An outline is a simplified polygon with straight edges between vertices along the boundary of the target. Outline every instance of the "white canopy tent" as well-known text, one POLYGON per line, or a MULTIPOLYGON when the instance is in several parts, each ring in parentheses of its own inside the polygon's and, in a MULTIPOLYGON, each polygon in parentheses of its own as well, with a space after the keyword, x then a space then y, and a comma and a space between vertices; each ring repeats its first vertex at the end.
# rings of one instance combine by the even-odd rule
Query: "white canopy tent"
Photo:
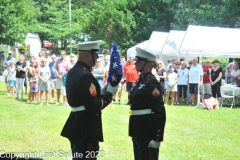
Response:
POLYGON ((153 31, 150 37, 149 42, 146 48, 146 49, 159 56, 161 55, 161 51, 165 43, 169 33, 167 32, 161 32, 153 31))
POLYGON ((179 54, 178 53, 183 39, 185 34, 185 31, 181 31, 171 30, 168 35, 167 39, 162 49, 161 50, 161 54, 164 55, 169 55, 169 54, 173 56, 177 56, 178 58, 179 54))
POLYGON ((136 47, 145 48, 146 48, 149 42, 149 40, 147 40, 143 42, 136 45, 132 47, 127 50, 127 61, 129 58, 128 59, 129 55, 132 55, 130 54, 135 55, 136 55, 136 47))
POLYGON ((239 41, 240 33, 240 29, 221 28, 217 27, 211 27, 197 26, 189 25, 180 47, 179 54, 179 55, 184 57, 189 56, 215 57, 229 57, 233 58, 240 57, 240 48, 239 41))
MULTIPOLYGON (((165 32, 161 32, 153 31, 150 37, 150 39, 130 48, 127 51, 127 61, 130 54, 136 55, 136 47, 140 47, 141 48, 146 49, 159 56, 159 58, 161 54, 161 50, 163 46, 164 45, 169 33, 165 32)), ((163 56, 163 61, 166 65, 167 63, 168 58, 164 57, 163 56)))

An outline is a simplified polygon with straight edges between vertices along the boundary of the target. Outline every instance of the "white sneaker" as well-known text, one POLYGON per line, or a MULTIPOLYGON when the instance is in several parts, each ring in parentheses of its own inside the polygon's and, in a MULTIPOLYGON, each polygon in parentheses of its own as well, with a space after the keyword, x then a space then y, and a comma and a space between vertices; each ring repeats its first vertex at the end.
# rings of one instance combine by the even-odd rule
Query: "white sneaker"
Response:
POLYGON ((9 92, 7 95, 10 96, 9 92))
POLYGON ((61 103, 57 102, 56 101, 56 105, 59 105, 61 103))

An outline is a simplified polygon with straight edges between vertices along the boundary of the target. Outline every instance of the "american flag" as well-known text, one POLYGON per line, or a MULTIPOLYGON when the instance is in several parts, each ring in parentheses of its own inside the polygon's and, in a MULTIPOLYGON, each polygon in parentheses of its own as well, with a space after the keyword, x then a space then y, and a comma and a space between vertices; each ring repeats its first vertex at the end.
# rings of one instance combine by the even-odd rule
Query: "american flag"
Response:
POLYGON ((120 60, 120 56, 117 46, 118 45, 114 42, 112 45, 111 55, 110 60, 110 64, 108 76, 108 81, 113 87, 117 86, 122 78, 123 73, 122 70, 122 65, 120 60))

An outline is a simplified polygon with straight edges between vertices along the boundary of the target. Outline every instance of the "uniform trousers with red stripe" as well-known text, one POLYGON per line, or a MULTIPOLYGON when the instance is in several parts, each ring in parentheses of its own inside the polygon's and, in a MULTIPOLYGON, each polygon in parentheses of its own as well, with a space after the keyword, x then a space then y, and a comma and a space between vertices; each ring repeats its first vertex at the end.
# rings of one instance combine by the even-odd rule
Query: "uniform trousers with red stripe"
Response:
POLYGON ((99 141, 89 141, 78 139, 73 139, 69 138, 70 144, 71 144, 72 156, 72 160, 96 160, 98 155, 99 147, 99 141))
POLYGON ((150 144, 151 139, 147 138, 132 138, 133 143, 134 157, 135 160, 158 160, 159 150, 159 148, 153 149, 155 148, 148 148, 149 142, 150 144))

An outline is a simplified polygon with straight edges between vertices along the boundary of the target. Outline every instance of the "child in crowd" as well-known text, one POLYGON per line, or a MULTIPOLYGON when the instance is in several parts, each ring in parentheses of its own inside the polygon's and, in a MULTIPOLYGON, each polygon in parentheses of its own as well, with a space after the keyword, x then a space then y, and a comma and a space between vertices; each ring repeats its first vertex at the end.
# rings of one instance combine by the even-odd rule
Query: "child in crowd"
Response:
POLYGON ((169 73, 168 71, 166 78, 166 82, 167 86, 166 87, 166 92, 165 105, 166 107, 168 105, 168 101, 170 93, 171 91, 171 98, 172 96, 171 102, 171 106, 173 106, 175 95, 176 91, 177 93, 177 88, 178 76, 174 71, 175 69, 173 65, 170 65, 169 69, 169 73))
POLYGON ((66 72, 62 77, 62 89, 63 99, 64 103, 63 106, 68 106, 68 101, 66 95, 66 80, 67 74, 69 70, 67 67, 66 72))
POLYGON ((10 92, 9 81, 7 80, 8 78, 8 74, 9 76, 10 69, 9 65, 4 69, 3 74, 5 81, 7 93, 8 96, 10 96, 10 92))
POLYGON ((36 70, 32 70, 32 75, 30 79, 30 84, 31 90, 30 94, 31 93, 30 99, 32 100, 32 103, 37 103, 37 99, 36 95, 38 91, 38 76, 36 70))
POLYGON ((15 65, 12 63, 10 63, 10 65, 8 79, 7 79, 9 83, 10 91, 14 95, 15 90, 16 76, 16 72, 15 65))

